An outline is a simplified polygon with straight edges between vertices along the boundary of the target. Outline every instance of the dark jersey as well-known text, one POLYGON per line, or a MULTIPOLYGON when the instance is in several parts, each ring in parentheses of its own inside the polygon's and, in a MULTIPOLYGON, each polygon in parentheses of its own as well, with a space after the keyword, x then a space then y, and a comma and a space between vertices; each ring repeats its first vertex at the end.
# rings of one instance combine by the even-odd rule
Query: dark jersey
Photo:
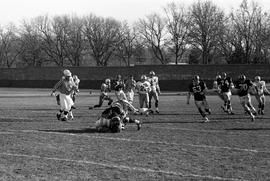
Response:
POLYGON ((229 77, 227 77, 223 79, 217 79, 218 86, 220 87, 222 93, 223 92, 229 92, 232 82, 232 79, 229 77))
POLYGON ((194 97, 194 100, 197 101, 201 101, 205 99, 206 98, 205 95, 204 91, 206 88, 206 86, 204 82, 202 81, 200 81, 199 84, 197 84, 191 83, 189 86, 189 92, 193 93, 194 97))
POLYGON ((253 84, 251 80, 246 79, 244 82, 238 81, 237 82, 235 88, 238 89, 238 94, 240 97, 248 95, 249 91, 249 88, 253 86, 253 84))

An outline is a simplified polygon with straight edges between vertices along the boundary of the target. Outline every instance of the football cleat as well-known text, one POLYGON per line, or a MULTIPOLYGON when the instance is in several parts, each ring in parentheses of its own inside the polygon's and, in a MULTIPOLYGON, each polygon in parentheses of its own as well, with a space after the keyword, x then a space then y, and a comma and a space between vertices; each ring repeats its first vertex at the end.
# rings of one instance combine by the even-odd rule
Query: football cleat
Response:
POLYGON ((73 120, 74 118, 73 113, 71 112, 69 112, 70 119, 73 120))
POLYGON ((138 124, 137 122, 137 130, 139 131, 140 130, 142 125, 140 121, 138 124))

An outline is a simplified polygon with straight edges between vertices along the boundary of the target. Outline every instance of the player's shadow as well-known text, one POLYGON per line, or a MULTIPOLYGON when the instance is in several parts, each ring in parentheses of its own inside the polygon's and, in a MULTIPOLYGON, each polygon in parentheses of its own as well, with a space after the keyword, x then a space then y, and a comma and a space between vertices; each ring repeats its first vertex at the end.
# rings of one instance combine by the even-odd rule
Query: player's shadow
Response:
POLYGON ((86 128, 84 129, 73 129, 57 130, 39 130, 37 131, 44 132, 59 133, 67 133, 76 134, 91 133, 98 133, 98 131, 94 128, 86 128))

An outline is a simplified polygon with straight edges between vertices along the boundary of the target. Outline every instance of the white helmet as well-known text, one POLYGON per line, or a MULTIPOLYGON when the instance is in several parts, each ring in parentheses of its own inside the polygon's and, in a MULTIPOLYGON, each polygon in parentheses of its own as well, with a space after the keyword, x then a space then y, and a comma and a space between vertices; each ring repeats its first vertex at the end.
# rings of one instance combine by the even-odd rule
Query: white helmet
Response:
POLYGON ((150 71, 149 75, 151 75, 155 76, 155 72, 154 71, 150 71))
POLYGON ((71 74, 70 70, 66 69, 63 71, 64 76, 68 77, 69 76, 70 78, 71 74))
POLYGON ((255 76, 255 81, 261 81, 261 77, 259 76, 255 76))
POLYGON ((105 79, 105 82, 106 84, 110 84, 111 80, 110 82, 110 79, 105 79))
POLYGON ((141 78, 141 80, 146 80, 147 79, 146 75, 142 75, 141 78))

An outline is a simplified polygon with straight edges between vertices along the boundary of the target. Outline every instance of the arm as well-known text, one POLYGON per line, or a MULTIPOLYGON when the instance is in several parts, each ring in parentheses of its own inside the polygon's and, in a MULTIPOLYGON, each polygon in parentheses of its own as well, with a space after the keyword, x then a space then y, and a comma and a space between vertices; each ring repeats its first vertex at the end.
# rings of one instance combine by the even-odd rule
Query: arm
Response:
POLYGON ((61 80, 57 82, 53 88, 51 94, 51 96, 53 96, 57 89, 62 85, 63 81, 64 80, 61 80))

